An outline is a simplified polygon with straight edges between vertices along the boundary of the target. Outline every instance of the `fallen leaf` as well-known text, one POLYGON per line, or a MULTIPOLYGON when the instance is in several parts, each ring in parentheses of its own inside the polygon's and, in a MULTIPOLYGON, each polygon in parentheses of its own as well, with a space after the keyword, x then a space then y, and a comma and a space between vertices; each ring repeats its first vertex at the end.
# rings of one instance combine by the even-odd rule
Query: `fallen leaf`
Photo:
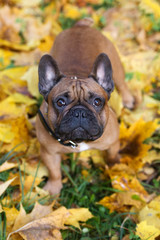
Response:
POLYGON ((7 221, 7 227, 6 225, 7 234, 9 234, 11 232, 16 219, 19 213, 19 211, 14 207, 8 208, 10 207, 3 207, 4 210, 6 215, 7 221))
POLYGON ((16 178, 13 178, 5 182, 0 184, 0 196, 5 192, 8 187, 15 179, 16 178))
POLYGON ((109 104, 111 107, 115 112, 118 118, 121 114, 121 112, 123 107, 122 98, 115 89, 114 91, 111 95, 111 97, 109 101, 109 104))
POLYGON ((39 185, 42 180, 36 176, 36 177, 31 175, 27 175, 29 176, 24 176, 26 177, 22 178, 23 184, 23 190, 25 195, 27 195, 28 192, 28 195, 31 189, 31 187, 39 185), (34 186, 33 184, 34 182, 34 186))
MULTIPOLYGON (((158 196, 155 198, 150 202, 149 201, 148 207, 154 209, 156 211, 160 212, 160 196, 158 196)), ((159 214, 158 213, 158 215, 159 215, 159 214)))
POLYGON ((136 235, 138 235, 139 236, 141 240, 147 240, 145 239, 153 240, 160 235, 160 230, 158 229, 154 226, 147 224, 147 222, 145 221, 140 222, 138 225, 137 223, 136 231, 136 235))
POLYGON ((35 175, 35 173, 37 176, 39 178, 43 178, 41 177, 47 176, 49 175, 48 170, 44 164, 42 163, 40 163, 39 167, 37 166, 37 162, 35 161, 27 163, 29 162, 25 161, 25 159, 22 159, 22 164, 21 162, 20 167, 21 171, 25 172, 25 173, 34 177, 35 175), (37 167, 38 167, 38 171, 37 171, 37 167), (37 172, 37 175, 36 173, 37 172))
MULTIPOLYGON (((2 149, 5 150, 9 150, 9 151, 14 148, 14 151, 24 151, 26 150, 29 143, 30 136, 29 135, 29 127, 31 127, 26 117, 24 116, 20 116, 15 119, 4 120, 4 124, 8 127, 9 131, 8 135, 9 134, 11 134, 10 138, 7 139, 7 143, 9 144, 3 144, 2 149), (10 143, 9 141, 10 139, 10 143)), ((5 142, 5 137, 4 139, 0 139, 4 142, 5 142)))
POLYGON ((4 211, 1 204, 0 205, 0 213, 2 213, 4 211))
POLYGON ((69 209, 69 213, 70 213, 69 217, 65 220, 65 224, 67 225, 71 225, 80 229, 79 221, 81 222, 85 222, 89 219, 93 217, 93 216, 87 208, 78 208, 76 209, 69 209))
POLYGON ((31 67, 30 67, 26 73, 21 77, 21 79, 27 81, 28 89, 32 96, 37 97, 37 99, 40 95, 38 87, 38 66, 33 66, 31 67))
POLYGON ((18 166, 18 164, 16 163, 11 163, 7 161, 5 162, 1 165, 0 166, 0 172, 1 172, 14 168, 18 166))
POLYGON ((6 47, 12 50, 21 51, 29 51, 34 49, 39 46, 40 42, 41 41, 35 40, 37 41, 30 42, 26 45, 22 44, 13 43, 6 40, 0 39, 0 47, 4 47, 2 48, 6 47))
POLYGON ((20 0, 16 1, 18 2, 18 6, 20 6, 24 8, 26 7, 27 8, 33 8, 39 5, 40 5, 41 1, 42 0, 33 0, 28 2, 27 0, 27 2, 24 0, 22 0, 18 1, 20 0))
POLYGON ((141 4, 139 5, 141 9, 142 9, 148 14, 154 13, 152 14, 154 14, 156 18, 160 18, 160 5, 154 0, 143 0, 139 3, 141 4))
POLYGON ((126 192, 123 192, 115 193, 109 196, 107 196, 100 200, 99 203, 100 204, 108 208, 110 211, 111 212, 117 211, 118 212, 129 212, 132 206, 136 207, 136 209, 140 209, 144 206, 145 202, 143 196, 134 192, 124 191, 126 192))
POLYGON ((142 185, 140 183, 136 177, 135 171, 131 168, 128 166, 124 164, 115 164, 111 169, 107 169, 105 173, 109 175, 111 180, 112 187, 119 190, 124 191, 137 192, 137 194, 142 194, 144 198, 145 197, 148 195, 146 191, 142 185))
POLYGON ((105 159, 104 161, 105 153, 99 150, 93 149, 91 150, 87 150, 79 153, 78 155, 78 159, 83 162, 84 160, 84 162, 88 162, 91 158, 93 162, 96 165, 100 165, 104 166, 105 164, 105 159))
POLYGON ((22 205, 20 207, 20 211, 15 221, 12 231, 14 231, 22 227, 28 223, 34 221, 32 220, 36 220, 42 218, 47 215, 51 213, 52 211, 53 203, 47 206, 39 204, 40 203, 36 202, 34 207, 31 213, 27 214, 26 213, 22 205))
POLYGON ((10 233, 8 236, 7 240, 9 240, 11 235, 18 233, 26 240, 37 240, 52 239, 58 240, 62 238, 55 238, 58 236, 59 237, 61 237, 60 233, 60 231, 58 235, 56 230, 56 235, 57 236, 53 238, 54 235, 53 235, 52 231, 55 230, 65 229, 65 228, 64 224, 66 219, 69 215, 69 211, 64 207, 60 207, 60 208, 51 213, 45 217, 32 221, 20 228, 15 231, 10 233))
POLYGON ((144 156, 142 160, 143 162, 144 163, 150 163, 150 165, 153 161, 158 160, 160 160, 160 152, 159 154, 156 150, 153 150, 149 151, 147 155, 145 157, 144 156))
POLYGON ((148 144, 144 144, 144 140, 151 136, 158 127, 158 125, 157 120, 145 122, 143 119, 139 119, 138 121, 133 124, 128 128, 127 128, 123 122, 121 123, 120 128, 120 135, 121 151, 120 151, 122 156, 121 161, 122 163, 126 163, 132 168, 136 171, 141 168, 142 168, 143 164, 142 159, 148 154, 148 150, 152 147, 148 144))
POLYGON ((79 9, 79 8, 70 4, 65 4, 64 9, 64 15, 66 18, 77 19, 81 16, 79 9))
POLYGON ((155 209, 150 208, 147 206, 145 206, 138 214, 138 216, 139 222, 146 221, 147 224, 155 227, 159 229, 160 231, 160 224, 159 211, 153 210, 155 209))

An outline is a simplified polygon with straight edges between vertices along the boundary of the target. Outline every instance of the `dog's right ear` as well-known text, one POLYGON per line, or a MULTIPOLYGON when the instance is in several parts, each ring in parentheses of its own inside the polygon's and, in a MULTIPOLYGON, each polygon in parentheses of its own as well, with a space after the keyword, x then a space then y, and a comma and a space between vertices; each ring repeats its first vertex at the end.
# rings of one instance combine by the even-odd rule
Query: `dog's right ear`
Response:
POLYGON ((59 80, 61 75, 56 62, 50 55, 46 54, 47 55, 43 55, 40 61, 38 69, 39 79, 39 91, 44 97, 47 102, 48 96, 48 95, 51 89, 57 84, 59 80))

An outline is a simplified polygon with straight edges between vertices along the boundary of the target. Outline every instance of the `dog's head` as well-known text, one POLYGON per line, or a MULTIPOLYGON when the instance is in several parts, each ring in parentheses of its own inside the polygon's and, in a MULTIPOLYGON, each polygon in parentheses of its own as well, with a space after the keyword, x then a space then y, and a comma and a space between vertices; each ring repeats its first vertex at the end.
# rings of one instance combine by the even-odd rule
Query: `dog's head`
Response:
POLYGON ((96 59, 90 74, 87 78, 78 78, 75 76, 65 76, 61 73, 55 60, 49 55, 44 55, 41 59, 39 65, 39 91, 43 96, 48 105, 48 119, 50 127, 52 128, 57 136, 64 141, 69 140, 77 142, 88 141, 92 141, 98 139, 102 134, 108 120, 108 107, 107 103, 111 93, 113 91, 114 85, 112 78, 112 69, 110 60, 106 54, 102 53, 96 59))

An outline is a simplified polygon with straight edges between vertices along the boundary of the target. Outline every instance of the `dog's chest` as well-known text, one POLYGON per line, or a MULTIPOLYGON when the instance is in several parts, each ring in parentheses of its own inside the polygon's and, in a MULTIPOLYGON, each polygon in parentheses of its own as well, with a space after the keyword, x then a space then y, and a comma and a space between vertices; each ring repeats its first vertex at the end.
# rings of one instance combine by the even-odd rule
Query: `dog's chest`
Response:
POLYGON ((78 148, 79 152, 80 152, 90 149, 90 146, 87 144, 83 142, 78 144, 78 148))

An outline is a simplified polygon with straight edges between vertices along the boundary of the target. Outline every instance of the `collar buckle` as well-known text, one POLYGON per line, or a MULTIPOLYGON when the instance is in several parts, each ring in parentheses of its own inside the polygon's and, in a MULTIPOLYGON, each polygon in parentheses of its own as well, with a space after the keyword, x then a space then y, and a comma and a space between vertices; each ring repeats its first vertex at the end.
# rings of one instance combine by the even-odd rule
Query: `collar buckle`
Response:
POLYGON ((78 144, 70 140, 69 143, 70 143, 72 148, 75 149, 78 145, 78 144))

